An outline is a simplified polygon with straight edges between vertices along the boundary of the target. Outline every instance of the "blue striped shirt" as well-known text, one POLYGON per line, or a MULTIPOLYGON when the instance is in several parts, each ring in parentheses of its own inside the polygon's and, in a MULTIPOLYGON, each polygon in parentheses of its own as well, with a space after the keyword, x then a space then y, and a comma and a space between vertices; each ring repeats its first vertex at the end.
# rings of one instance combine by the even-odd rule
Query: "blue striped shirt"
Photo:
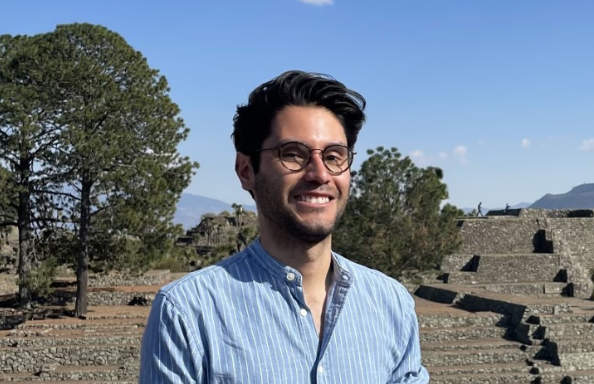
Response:
POLYGON ((192 273, 162 288, 154 301, 142 342, 140 383, 285 383, 289 384, 312 383, 372 383, 429 383, 428 373, 421 363, 418 328, 413 299, 402 285, 382 273, 359 265, 333 253, 333 282, 328 294, 321 339, 317 334, 312 316, 306 305, 302 288, 302 277, 298 271, 273 259, 256 240, 245 250, 215 265, 192 273))

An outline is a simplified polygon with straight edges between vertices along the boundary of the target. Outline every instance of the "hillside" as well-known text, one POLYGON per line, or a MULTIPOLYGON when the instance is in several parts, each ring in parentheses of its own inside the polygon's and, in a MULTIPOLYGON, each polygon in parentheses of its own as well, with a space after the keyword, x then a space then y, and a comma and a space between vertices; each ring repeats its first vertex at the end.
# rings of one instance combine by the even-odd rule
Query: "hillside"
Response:
MULTIPOLYGON (((188 193, 183 193, 178 203, 175 215, 173 221, 176 224, 181 224, 185 229, 189 229, 199 224, 202 214, 209 213, 217 214, 224 211, 233 211, 231 204, 215 199, 199 195, 196 195, 188 193)), ((245 210, 255 211, 255 207, 251 205, 244 206, 245 210)))
POLYGON ((530 208, 561 209, 583 209, 594 208, 594 183, 588 183, 579 185, 571 189, 569 192, 561 194, 547 194, 533 203, 530 208))

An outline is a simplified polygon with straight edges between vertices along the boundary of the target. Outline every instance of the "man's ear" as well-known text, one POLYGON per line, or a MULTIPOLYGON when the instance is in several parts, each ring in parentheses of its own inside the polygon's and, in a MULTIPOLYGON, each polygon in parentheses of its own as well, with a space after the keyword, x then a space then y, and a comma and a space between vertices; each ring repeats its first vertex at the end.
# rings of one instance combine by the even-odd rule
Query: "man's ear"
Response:
POLYGON ((241 183, 243 189, 249 192, 253 197, 255 182, 255 176, 251 162, 250 157, 238 151, 236 154, 235 171, 241 183))

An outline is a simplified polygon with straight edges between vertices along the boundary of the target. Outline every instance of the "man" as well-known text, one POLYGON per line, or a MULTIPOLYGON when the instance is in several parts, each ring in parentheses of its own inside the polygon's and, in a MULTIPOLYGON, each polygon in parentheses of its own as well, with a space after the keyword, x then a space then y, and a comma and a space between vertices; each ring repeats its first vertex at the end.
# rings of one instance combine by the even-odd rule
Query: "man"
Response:
POLYGON ((354 143, 364 120, 365 99, 328 76, 294 71, 289 71, 255 89, 250 95, 248 104, 238 107, 234 120, 234 141, 237 152, 235 169, 243 188, 249 192, 256 202, 260 237, 241 252, 215 265, 192 273, 162 288, 155 299, 143 340, 140 383, 373 383, 428 383, 428 375, 420 360, 418 326, 412 298, 400 284, 381 273, 351 262, 331 250, 332 232, 347 203, 354 143))

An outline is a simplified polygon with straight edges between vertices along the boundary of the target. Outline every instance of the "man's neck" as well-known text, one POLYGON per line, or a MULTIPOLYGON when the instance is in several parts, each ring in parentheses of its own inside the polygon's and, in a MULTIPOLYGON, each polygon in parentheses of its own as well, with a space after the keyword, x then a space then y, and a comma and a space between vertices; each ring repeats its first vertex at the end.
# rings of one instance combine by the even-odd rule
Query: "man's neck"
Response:
POLYGON ((331 234, 318 243, 308 243, 290 236, 285 232, 261 230, 260 239, 262 246, 270 255, 282 263, 296 269, 301 273, 304 299, 311 313, 317 334, 321 338, 323 333, 326 299, 330 288, 332 272, 331 241, 331 234))
POLYGON ((263 232, 260 236, 260 240, 263 247, 271 256, 280 262, 296 269, 301 273, 303 280, 303 288, 306 295, 325 296, 330 281, 331 253, 331 235, 320 242, 316 243, 307 243, 289 236, 278 236, 278 234, 271 234, 263 232))

